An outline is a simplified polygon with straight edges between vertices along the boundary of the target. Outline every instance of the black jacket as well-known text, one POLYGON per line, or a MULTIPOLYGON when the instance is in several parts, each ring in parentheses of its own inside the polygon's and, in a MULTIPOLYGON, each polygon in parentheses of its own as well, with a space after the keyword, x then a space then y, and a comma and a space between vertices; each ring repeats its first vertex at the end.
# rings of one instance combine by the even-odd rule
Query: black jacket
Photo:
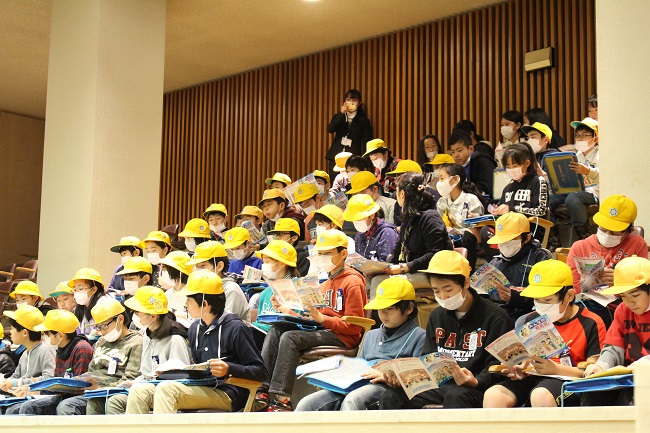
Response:
POLYGON ((307 275, 310 267, 310 263, 308 259, 309 255, 305 248, 301 247, 296 247, 297 257, 297 268, 299 272, 301 277, 303 277, 307 275))
POLYGON ((401 225, 399 241, 394 252, 392 261, 395 263, 406 262, 410 273, 414 273, 427 268, 430 261, 434 254, 441 250, 452 250, 453 246, 445 225, 436 209, 424 210, 421 215, 406 223, 401 225), (400 253, 403 244, 405 248, 406 256, 400 261, 400 253))
POLYGON ((504 188, 499 205, 503 204, 507 204, 510 211, 524 214, 528 216, 537 216, 543 218, 547 218, 548 208, 548 184, 544 178, 535 174, 528 174, 522 178, 519 182, 513 180, 504 188))
POLYGON ((477 389, 483 391, 503 379, 503 377, 488 372, 489 367, 500 362, 484 349, 496 339, 512 329, 511 321, 503 310, 489 300, 481 298, 473 288, 468 289, 473 297, 473 302, 468 312, 458 320, 454 311, 439 307, 432 311, 426 329, 426 336, 423 353, 443 352, 452 354, 459 365, 471 371, 478 381, 477 389), (477 350, 469 350, 470 335, 474 332, 478 333, 477 350))
POLYGON ((493 189, 494 177, 493 173, 497 166, 496 162, 493 158, 486 154, 481 152, 474 152, 470 160, 469 167, 469 181, 473 182, 481 193, 486 194, 492 199, 493 197, 493 189))
POLYGON ((0 373, 7 377, 11 376, 14 372, 18 361, 14 359, 14 355, 8 345, 5 345, 0 348, 0 373))
MULTIPOLYGON (((208 327, 202 320, 198 320, 191 324, 188 332, 188 336, 193 362, 200 363, 219 357, 229 365, 228 374, 235 377, 259 381, 267 380, 268 372, 250 330, 240 317, 232 313, 226 312, 216 319, 208 327)), ((244 407, 248 394, 247 390, 231 385, 225 384, 221 377, 217 387, 223 390, 231 399, 233 413, 244 407)))
MULTIPOLYGON (((507 277, 510 283, 516 287, 528 287, 528 277, 531 267, 541 261, 549 259, 547 253, 541 249, 541 244, 535 238, 532 241, 524 245, 520 251, 516 255, 509 259, 499 255, 493 258, 490 263, 507 277)), ((514 322, 521 315, 531 312, 534 304, 532 298, 521 297, 519 291, 515 290, 511 290, 511 296, 510 301, 502 306, 514 322)), ((494 299, 499 303, 501 303, 501 299, 494 299)))
POLYGON ((362 116, 358 113, 349 124, 346 120, 346 116, 342 113, 338 113, 333 116, 327 128, 328 133, 335 134, 332 144, 326 154, 326 159, 332 161, 339 152, 348 151, 355 155, 362 155, 365 151, 366 143, 372 139, 372 128, 370 120, 366 116, 362 116), (345 147, 341 145, 341 139, 346 136, 353 141, 351 147, 345 147))

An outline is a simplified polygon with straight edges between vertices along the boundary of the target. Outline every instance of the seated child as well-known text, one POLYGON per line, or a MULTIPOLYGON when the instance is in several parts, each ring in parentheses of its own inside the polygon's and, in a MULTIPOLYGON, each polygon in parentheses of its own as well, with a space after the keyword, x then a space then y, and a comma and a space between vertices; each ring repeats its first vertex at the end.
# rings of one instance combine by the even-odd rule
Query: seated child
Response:
POLYGON ((158 282, 158 278, 162 270, 162 266, 159 266, 160 260, 166 256, 173 249, 169 235, 167 233, 160 231, 151 231, 143 241, 145 243, 146 257, 154 268, 153 273, 153 278, 149 285, 159 287, 158 282))
POLYGON ((11 349, 11 342, 4 340, 4 327, 0 323, 0 373, 3 377, 7 377, 13 374, 16 367, 16 363, 14 359, 14 355, 11 349))
POLYGON ((395 225, 390 223, 379 217, 380 207, 369 195, 363 194, 356 194, 350 198, 346 209, 343 213, 343 220, 352 221, 357 232, 355 236, 355 249, 367 259, 377 260, 385 262, 390 260, 399 241, 399 237, 395 225))
MULTIPOLYGON (((520 318, 516 325, 520 326, 544 314, 548 316, 569 348, 568 352, 557 358, 549 359, 534 357, 504 372, 512 379, 503 381, 487 390, 484 396, 483 407, 489 408, 522 406, 529 402, 531 407, 552 407, 559 406, 563 381, 545 375, 556 375, 576 377, 583 377, 583 371, 577 368, 578 363, 586 361, 594 361, 600 352, 605 336, 605 326, 600 317, 575 303, 575 292, 570 268, 563 262, 555 260, 548 260, 535 264, 531 269, 528 286, 520 295, 534 299, 536 311, 520 318), (532 367, 542 376, 530 375, 527 370, 532 367)), ((580 398, 578 394, 565 393, 564 406, 580 406, 580 398)))
POLYGON ((144 255, 145 245, 139 238, 132 236, 127 236, 121 238, 118 244, 110 248, 110 252, 120 253, 121 263, 116 268, 106 291, 107 295, 114 297, 124 291, 123 278, 116 274, 123 269, 125 263, 128 258, 137 256, 141 257, 144 255))
POLYGON ((330 189, 331 194, 335 195, 342 191, 345 191, 347 186, 350 182, 346 168, 346 162, 353 154, 350 152, 345 151, 338 153, 335 157, 335 165, 333 169, 334 172, 338 173, 335 178, 331 188, 330 189))
POLYGON ((262 261, 258 258, 254 256, 255 249, 250 240, 250 234, 247 229, 240 227, 236 227, 226 232, 224 237, 225 241, 223 245, 224 249, 231 250, 232 255, 235 259, 230 262, 229 272, 240 275, 243 273, 245 266, 249 266, 254 268, 261 269, 262 261))
MULTIPOLYGON (((265 339, 262 355, 269 374, 264 384, 256 393, 256 410, 266 409, 271 412, 292 410, 290 399, 296 377, 295 370, 298 364, 301 352, 313 347, 325 345, 352 348, 359 344, 363 332, 359 326, 341 322, 342 316, 364 316, 363 306, 366 302, 365 278, 355 270, 345 268, 347 253, 348 237, 338 230, 328 230, 319 234, 315 248, 318 253, 319 268, 328 273, 328 280, 320 285, 320 290, 325 299, 326 307, 321 309, 308 306, 307 317, 321 324, 324 329, 312 331, 297 330, 280 324, 273 325, 265 339)), ((272 298, 273 308, 282 313, 296 315, 289 307, 280 304, 276 299, 272 298)))
POLYGON ((79 332, 85 335, 91 339, 95 339, 96 333, 93 326, 95 322, 92 316, 91 312, 98 300, 104 296, 104 288, 101 276, 95 269, 89 268, 82 268, 77 271, 72 279, 68 281, 68 287, 73 288, 73 295, 77 306, 74 311, 75 314, 80 321, 79 332))
MULTIPOLYGON (((424 343, 425 331, 417 325, 417 306, 415 302, 415 291, 412 284, 408 280, 398 277, 393 277, 382 282, 379 286, 377 296, 363 308, 367 310, 378 310, 378 315, 382 323, 380 328, 371 330, 366 334, 363 346, 358 356, 374 364, 393 359, 405 357, 421 357, 424 343)), ((320 390, 302 399, 296 407, 296 411, 305 411, 360 410, 377 409, 380 396, 387 387, 382 374, 372 368, 362 376, 371 382, 355 390, 346 395, 326 390, 320 390)))
POLYGON ((284 190, 288 185, 292 183, 291 178, 284 173, 276 172, 273 177, 265 179, 265 184, 270 186, 271 189, 275 189, 284 190))
POLYGON ((38 308, 43 315, 54 308, 50 305, 43 302, 44 300, 36 283, 27 280, 18 282, 13 290, 8 296, 16 300, 16 306, 17 308, 23 305, 29 305, 38 308))
MULTIPOLYGON (((147 259, 140 257, 131 257, 125 262, 124 269, 115 275, 122 275, 124 280, 123 282, 125 289, 120 295, 125 299, 134 295, 138 288, 152 284, 153 276, 153 268, 151 263, 147 259)), ((159 262, 158 266, 162 266, 161 262, 159 262)), ((161 274, 158 274, 158 281, 159 279, 161 274)))
POLYGON ((51 292, 48 296, 54 299, 57 304, 59 310, 64 310, 74 313, 77 307, 77 304, 74 297, 74 290, 68 286, 68 281, 63 281, 57 285, 55 291, 51 292))
MULTIPOLYGON (((35 327, 36 331, 43 332, 44 344, 56 350, 56 357, 54 373, 54 377, 76 377, 86 372, 93 356, 93 349, 85 335, 76 333, 79 323, 77 317, 71 312, 63 310, 51 310, 46 315, 43 323, 35 327)), ((30 400, 11 407, 12 413, 24 415, 56 415, 56 407, 63 399, 70 396, 69 394, 56 393, 51 395, 42 395, 37 399, 30 400)))
POLYGON ((217 203, 213 203, 203 212, 204 219, 208 222, 212 240, 221 241, 225 232, 228 230, 226 223, 227 222, 228 212, 224 204, 217 203))
POLYGON ((496 375, 489 372, 489 367, 499 362, 484 349, 491 342, 512 329, 511 322, 505 312, 493 303, 480 297, 474 289, 470 287, 470 269, 468 261, 457 252, 444 250, 435 254, 426 270, 419 271, 427 274, 436 299, 440 306, 431 312, 426 329, 426 336, 423 353, 441 352, 452 354, 458 363, 453 372, 454 379, 446 382, 437 389, 422 392, 409 401, 393 374, 387 376, 387 382, 397 388, 390 388, 384 391, 380 398, 379 409, 419 409, 428 404, 442 404, 444 408, 482 408, 484 391, 502 379, 496 375))
POLYGON ((471 137, 469 133, 461 129, 455 128, 452 133, 449 140, 451 154, 456 163, 465 168, 467 180, 475 184, 480 193, 487 196, 492 200, 494 178, 493 177, 493 172, 497 165, 496 161, 490 156, 482 152, 475 152, 471 137))
POLYGON ((208 224, 205 220, 198 218, 194 218, 187 222, 183 230, 178 235, 179 238, 184 238, 185 247, 189 253, 194 253, 197 246, 203 242, 211 240, 211 231, 208 224))
POLYGON ((264 216, 268 219, 262 225, 262 232, 266 233, 274 228, 276 222, 281 218, 291 218, 297 221, 301 229, 299 240, 304 240, 305 236, 305 229, 304 225, 305 215, 295 207, 290 205, 283 191, 279 189, 272 188, 264 191, 263 197, 258 204, 259 208, 264 212, 264 216))
POLYGON ((383 196, 381 187, 374 174, 368 171, 361 171, 356 173, 350 183, 351 188, 345 193, 349 195, 360 194, 366 194, 370 196, 381 209, 383 214, 383 217, 388 223, 397 224, 395 216, 395 208, 399 206, 394 198, 383 196))
POLYGON ((268 232, 269 235, 273 235, 275 240, 280 240, 285 241, 292 245, 296 251, 297 255, 297 268, 299 276, 307 276, 310 267, 310 263, 308 259, 309 254, 304 247, 298 246, 299 242, 299 226, 297 222, 290 218, 282 218, 277 221, 274 229, 268 232))
MULTIPOLYGON (((647 258, 637 257, 628 257, 621 260, 615 268, 613 286, 604 290, 603 294, 620 296, 623 302, 616 308, 613 321, 605 337, 604 346, 595 364, 589 365, 585 371, 585 377, 616 366, 624 366, 628 367, 636 361, 650 354, 650 336, 647 331, 650 327, 650 262, 647 258)), ((630 405, 633 398, 633 388, 619 390, 584 393, 581 397, 583 406, 597 406, 630 405)))
MULTIPOLYGON (((190 263, 190 257, 187 253, 179 251, 173 251, 160 261, 163 268, 159 280, 159 284, 165 292, 168 304, 168 310, 174 314, 178 322, 185 327, 189 327, 190 321, 185 309, 185 297, 178 294, 186 284, 187 280, 193 269, 190 263)), ((203 248, 207 241, 197 246, 197 251, 203 248)))
MULTIPOLYGON (((218 382, 216 386, 188 386, 176 381, 164 381, 156 386, 153 395, 153 414, 175 413, 180 409, 212 409, 235 412, 244 407, 248 394, 246 390, 223 382, 230 376, 252 380, 263 380, 267 371, 246 324, 237 316, 224 310, 226 299, 219 276, 212 272, 196 272, 191 274, 186 285, 181 294, 187 297, 187 305, 189 313, 195 320, 187 331, 193 363, 209 362, 211 375, 217 378, 218 382)), ((149 413, 151 402, 133 397, 127 409, 129 413, 149 413)))

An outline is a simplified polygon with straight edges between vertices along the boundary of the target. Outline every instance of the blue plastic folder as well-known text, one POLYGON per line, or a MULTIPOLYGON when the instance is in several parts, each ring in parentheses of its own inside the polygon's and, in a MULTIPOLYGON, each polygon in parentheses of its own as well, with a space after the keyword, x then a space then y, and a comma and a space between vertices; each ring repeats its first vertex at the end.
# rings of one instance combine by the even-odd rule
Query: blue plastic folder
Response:
POLYGON ((266 315, 259 315, 257 318, 257 322, 272 325, 278 323, 288 324, 293 326, 297 329, 304 330, 314 330, 323 329, 322 325, 315 321, 310 319, 306 319, 301 317, 289 315, 279 314, 268 314, 266 315))
POLYGON ((498 216, 490 215, 483 215, 478 217, 466 218, 463 222, 463 224, 467 226, 475 225, 483 222, 490 221, 496 221, 497 217, 498 216))
POLYGON ((92 390, 88 390, 84 391, 84 398, 88 399, 99 398, 106 398, 110 397, 114 395, 124 394, 128 394, 129 391, 128 388, 118 387, 109 387, 105 388, 100 388, 92 390))
POLYGON ((355 358, 341 357, 339 366, 334 369, 312 373, 307 376, 308 383, 319 388, 345 395, 365 385, 370 383, 370 381, 361 377, 361 374, 367 371, 371 368, 371 363, 361 358, 355 358))
POLYGON ((92 383, 80 380, 68 378, 57 378, 51 378, 36 382, 29 385, 30 391, 45 391, 55 393, 77 394, 82 392, 86 388, 92 386, 92 383))
POLYGON ((578 162, 576 154, 572 152, 558 152, 547 155, 543 158, 543 162, 546 166, 550 185, 555 194, 568 194, 574 192, 582 191, 585 189, 583 176, 571 170, 569 166, 570 162, 578 162))
MULTIPOLYGON (((213 387, 217 385, 217 379, 211 375, 210 377, 206 377, 201 379, 178 379, 173 381, 181 383, 188 386, 202 386, 213 387)), ((167 382, 170 380, 151 380, 146 382, 156 385, 163 382, 167 382)))
POLYGON ((634 381, 633 374, 623 374, 625 375, 606 376, 602 377, 590 378, 565 382, 562 387, 563 390, 561 394, 561 404, 563 407, 565 393, 570 392, 579 393, 583 393, 601 391, 609 391, 627 388, 634 387, 634 381))
POLYGON ((0 407, 6 407, 11 406, 15 404, 22 403, 24 402, 32 399, 33 398, 28 396, 26 397, 13 397, 0 399, 0 407))

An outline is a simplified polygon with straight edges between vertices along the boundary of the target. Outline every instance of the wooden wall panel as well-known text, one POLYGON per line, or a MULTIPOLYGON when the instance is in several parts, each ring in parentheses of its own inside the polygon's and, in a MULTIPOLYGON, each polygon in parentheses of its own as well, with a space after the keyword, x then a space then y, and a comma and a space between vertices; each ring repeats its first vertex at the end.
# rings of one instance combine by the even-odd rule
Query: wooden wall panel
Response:
POLYGON ((172 223, 182 224, 199 215, 212 202, 224 202, 233 216, 245 205, 257 203, 265 187, 262 181, 276 171, 284 172, 296 179, 314 170, 327 168, 324 156, 333 137, 325 131, 331 116, 337 112, 344 92, 353 86, 361 91, 372 123, 375 137, 383 138, 398 157, 414 159, 418 138, 428 133, 435 133, 445 145, 455 122, 466 118, 474 121, 480 134, 495 144, 498 140, 500 114, 510 109, 525 110, 540 106, 549 113, 557 130, 570 142, 573 135, 568 122, 585 116, 585 101, 596 89, 594 0, 515 0, 379 37, 166 94, 164 104, 160 209, 160 227, 172 223), (554 46, 556 57, 555 67, 530 73, 523 71, 524 52, 554 46))

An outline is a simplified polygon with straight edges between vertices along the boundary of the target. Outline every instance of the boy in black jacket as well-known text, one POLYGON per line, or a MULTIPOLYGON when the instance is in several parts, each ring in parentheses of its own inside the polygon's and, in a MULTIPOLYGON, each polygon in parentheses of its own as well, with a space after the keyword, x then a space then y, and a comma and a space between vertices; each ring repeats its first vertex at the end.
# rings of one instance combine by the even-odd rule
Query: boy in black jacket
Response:
POLYGON ((191 274, 186 286, 178 293, 187 297, 187 306, 189 314, 197 320, 189 327, 188 334, 192 358, 195 363, 209 362, 210 374, 218 379, 216 387, 202 386, 188 386, 175 381, 164 381, 155 387, 153 413, 176 413, 178 409, 213 409, 235 412, 243 408, 247 398, 247 390, 223 382, 224 378, 232 376, 251 380, 264 381, 268 373, 247 325, 235 314, 225 311, 225 297, 221 279, 217 274, 210 272, 196 272, 191 274))
POLYGON ((464 167, 466 171, 466 177, 467 181, 473 182, 481 193, 487 195, 491 201, 493 198, 493 173, 497 165, 496 160, 484 152, 474 152, 474 147, 470 136, 466 131, 459 129, 454 129, 449 140, 451 154, 456 163, 464 167))
MULTIPOLYGON (((432 259, 427 270, 419 271, 427 273, 437 301, 441 305, 431 313, 426 329, 426 337, 423 353, 441 352, 453 355, 458 364, 453 370, 453 379, 443 384, 439 388, 418 394, 412 400, 408 400, 402 388, 390 388, 383 392, 380 398, 380 409, 399 409, 404 408, 419 409, 428 404, 442 404, 444 408, 482 408, 484 391, 502 379, 488 371, 489 367, 499 362, 484 349, 487 345, 513 328, 506 313, 493 303, 480 297, 470 286, 470 263, 460 254, 454 251, 440 251, 432 259)), ((388 384, 400 387, 392 373, 386 379, 388 384)))

